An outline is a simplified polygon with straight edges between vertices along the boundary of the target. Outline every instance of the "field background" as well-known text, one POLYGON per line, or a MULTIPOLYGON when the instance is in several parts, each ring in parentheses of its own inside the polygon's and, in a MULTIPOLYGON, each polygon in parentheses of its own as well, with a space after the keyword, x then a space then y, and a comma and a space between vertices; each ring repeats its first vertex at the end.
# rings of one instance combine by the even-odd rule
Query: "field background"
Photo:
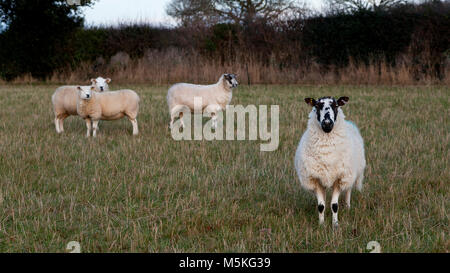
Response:
POLYGON ((450 248, 448 207, 450 198, 449 143, 450 90, 448 86, 379 87, 325 86, 240 86, 234 93, 232 104, 280 104, 280 146, 276 152, 260 153, 258 141, 175 142, 167 129, 169 118, 165 100, 167 86, 113 86, 112 90, 124 87, 135 89, 141 96, 141 111, 139 116, 140 136, 131 137, 131 125, 127 120, 100 123, 100 136, 96 139, 85 139, 85 123, 76 116, 66 119, 64 135, 56 135, 50 98, 57 85, 2 85, 0 89, 0 252, 64 252, 68 241, 80 241, 82 252, 365 252, 369 241, 379 241, 383 252, 448 252, 450 248), (358 124, 366 145, 367 170, 363 193, 353 193, 351 210, 343 208, 339 213, 340 229, 333 232, 329 206, 330 192, 327 197, 326 225, 319 228, 315 197, 301 189, 293 167, 294 152, 305 128, 310 108, 302 101, 305 96, 319 97, 325 95, 350 96, 350 103, 343 108, 347 118, 358 124))

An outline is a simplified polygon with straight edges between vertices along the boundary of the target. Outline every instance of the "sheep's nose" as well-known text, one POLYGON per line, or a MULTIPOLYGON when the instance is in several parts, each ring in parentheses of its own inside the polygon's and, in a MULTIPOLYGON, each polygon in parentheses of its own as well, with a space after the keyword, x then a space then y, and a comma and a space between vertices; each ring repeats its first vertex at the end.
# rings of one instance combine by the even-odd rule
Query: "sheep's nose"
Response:
POLYGON ((104 91, 104 87, 100 87, 100 90, 103 91, 104 91))
POLYGON ((88 98, 91 96, 88 94, 85 96, 88 98))
POLYGON ((324 132, 327 133, 331 132, 331 129, 332 131, 334 125, 332 121, 330 119, 326 119, 322 122, 321 126, 324 132))

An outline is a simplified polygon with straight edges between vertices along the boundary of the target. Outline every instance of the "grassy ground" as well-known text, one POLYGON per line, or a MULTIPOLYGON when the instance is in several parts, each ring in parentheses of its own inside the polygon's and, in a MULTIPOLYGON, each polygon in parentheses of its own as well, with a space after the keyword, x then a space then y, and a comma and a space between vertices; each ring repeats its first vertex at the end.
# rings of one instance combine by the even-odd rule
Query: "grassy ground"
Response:
POLYGON ((371 241, 379 241, 383 252, 448 252, 450 248, 448 209, 450 197, 449 140, 450 89, 445 87, 362 87, 242 86, 234 94, 232 104, 280 104, 280 146, 276 152, 261 153, 259 141, 175 142, 167 131, 168 117, 165 100, 167 87, 140 86, 132 86, 141 96, 141 111, 139 116, 140 136, 131 137, 131 125, 127 120, 100 123, 100 136, 96 139, 85 139, 85 124, 80 118, 71 117, 65 121, 65 135, 57 135, 54 128, 50 97, 56 86, 0 86, 0 252, 64 252, 68 241, 80 241, 82 252, 366 252, 366 244, 371 241), (358 124, 366 144, 367 169, 363 192, 353 194, 351 210, 340 210, 340 229, 333 232, 329 207, 327 207, 326 226, 319 228, 315 197, 300 188, 293 164, 295 150, 306 124, 309 107, 302 101, 305 96, 318 97, 324 95, 349 95, 350 102, 344 109, 348 119, 358 124))

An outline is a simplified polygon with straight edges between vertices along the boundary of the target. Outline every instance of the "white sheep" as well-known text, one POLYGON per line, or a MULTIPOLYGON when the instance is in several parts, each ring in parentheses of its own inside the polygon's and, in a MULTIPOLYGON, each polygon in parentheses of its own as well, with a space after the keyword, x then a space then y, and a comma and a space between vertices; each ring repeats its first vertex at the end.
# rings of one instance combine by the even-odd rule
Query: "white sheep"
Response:
MULTIPOLYGON (((57 89, 52 96, 52 100, 53 108, 55 116, 55 127, 58 134, 64 132, 64 128, 63 124, 64 120, 69 116, 73 115, 77 115, 77 107, 78 93, 77 86, 62 86, 57 89)), ((91 79, 91 86, 94 87, 96 92, 109 91, 109 84, 112 80, 108 78, 106 79, 99 77, 96 79, 91 79)))
POLYGON ((95 92, 95 87, 85 87, 79 86, 77 89, 79 94, 77 106, 77 112, 79 116, 85 120, 87 127, 87 137, 90 136, 91 129, 93 129, 93 137, 96 137, 98 129, 98 124, 99 120, 118 120, 125 116, 129 119, 133 127, 133 135, 138 135, 138 129, 137 116, 138 114, 140 97, 132 90, 123 90, 100 93, 95 92))
POLYGON ((175 118, 179 117, 184 128, 184 124, 182 120, 183 112, 180 112, 187 107, 192 112, 197 109, 194 109, 194 98, 201 98, 202 104, 200 110, 210 114, 212 118, 212 127, 217 128, 217 113, 224 110, 231 101, 232 97, 232 89, 237 87, 238 85, 235 74, 223 74, 216 84, 208 85, 197 85, 185 83, 179 83, 174 85, 168 90, 167 101, 171 118, 169 127, 172 128, 175 118))
POLYGON ((295 167, 302 187, 307 190, 314 192, 318 200, 319 222, 322 225, 324 221, 326 188, 332 188, 332 197, 331 202, 333 227, 338 227, 338 201, 340 193, 346 191, 346 203, 349 208, 352 188, 355 183, 358 190, 362 190, 362 184, 364 176, 364 170, 366 165, 363 140, 358 129, 354 123, 347 121, 340 106, 345 105, 349 99, 348 97, 341 97, 337 101, 331 97, 324 97, 317 100, 310 98, 305 99, 305 102, 313 107, 309 117, 307 128, 301 139, 296 152, 295 159, 295 167))

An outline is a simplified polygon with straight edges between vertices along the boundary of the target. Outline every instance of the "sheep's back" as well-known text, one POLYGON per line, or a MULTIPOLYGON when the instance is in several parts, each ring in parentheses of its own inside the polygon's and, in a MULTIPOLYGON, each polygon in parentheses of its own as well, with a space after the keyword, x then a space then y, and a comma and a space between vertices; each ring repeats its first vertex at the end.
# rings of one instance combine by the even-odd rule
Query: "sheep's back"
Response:
POLYGON ((78 94, 77 87, 75 86, 63 86, 58 88, 55 92, 52 97, 52 102, 54 106, 55 111, 58 112, 65 112, 72 115, 76 115, 77 113, 77 104, 78 94))
POLYGON ((202 99, 202 110, 208 105, 215 104, 224 105, 228 104, 231 97, 231 93, 228 95, 216 85, 197 85, 184 83, 180 83, 173 86, 168 90, 167 100, 169 108, 170 109, 177 105, 183 105, 189 107, 192 111, 194 108, 194 98, 197 97, 202 99))
POLYGON ((107 92, 101 93, 97 93, 95 98, 101 106, 102 111, 102 115, 107 116, 113 116, 120 112, 123 112, 124 110, 131 111, 137 111, 139 106, 140 99, 136 92, 132 90, 119 90, 117 91, 107 92))

